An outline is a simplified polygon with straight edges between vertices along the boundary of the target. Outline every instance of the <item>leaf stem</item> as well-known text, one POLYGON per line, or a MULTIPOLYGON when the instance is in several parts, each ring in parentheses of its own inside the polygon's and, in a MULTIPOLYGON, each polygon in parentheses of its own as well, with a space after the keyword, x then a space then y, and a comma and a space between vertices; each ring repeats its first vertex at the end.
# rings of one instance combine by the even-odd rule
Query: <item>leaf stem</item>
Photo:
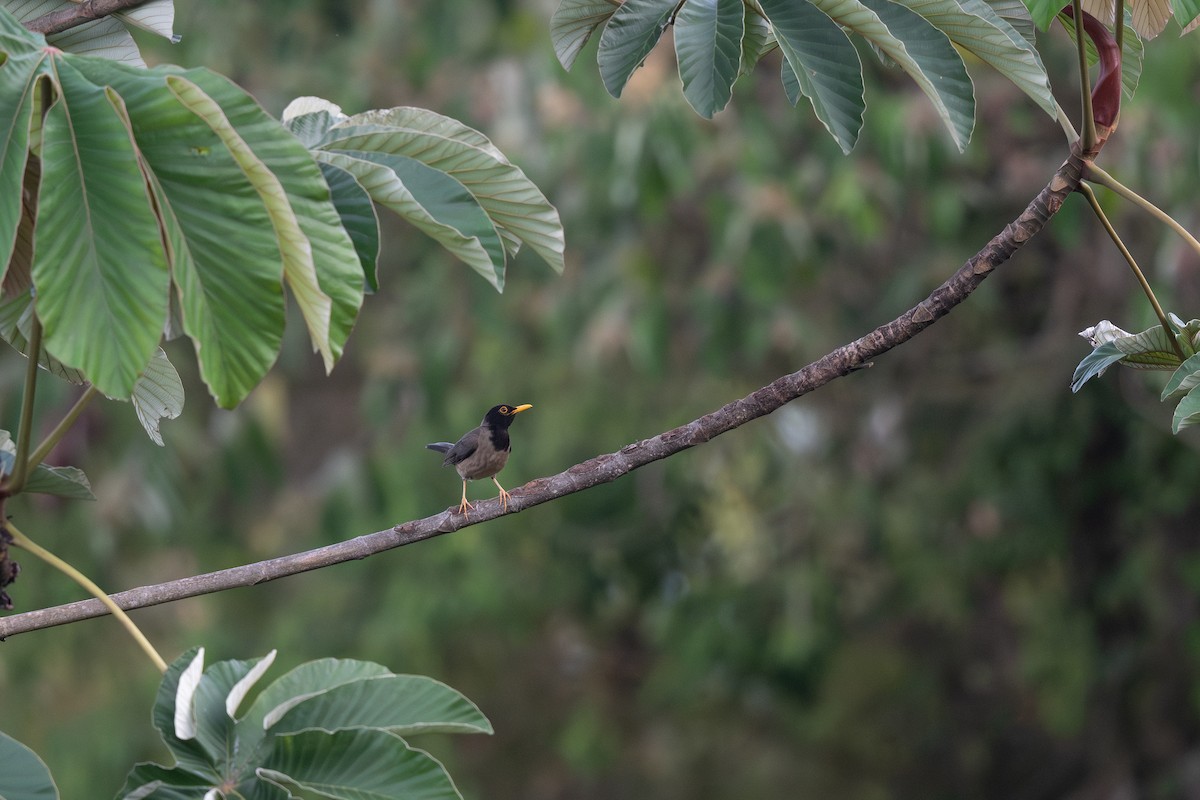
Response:
POLYGON ((1200 242, 1185 228, 1171 216, 1147 199, 1133 191, 1107 172, 1093 163, 1088 165, 1085 171, 1085 179, 1091 182, 1105 187, 1138 206, 1155 218, 1166 225, 1177 234, 1200 256, 1200 242))
POLYGON ((27 470, 31 471, 44 461, 54 447, 58 444, 86 407, 99 393, 94 385, 89 385, 63 418, 39 445, 27 459, 27 470))
POLYGON ((1081 0, 1072 0, 1076 45, 1080 74, 1080 82, 1082 109, 1082 129, 1084 152, 1090 151, 1095 145, 1097 137, 1092 105, 1090 77, 1087 61, 1086 50, 1084 45, 1083 14, 1081 6, 1081 0))
POLYGON ((1108 234, 1126 260, 1147 297, 1177 355, 1182 362, 1187 359, 1173 329, 1146 278, 1131 253, 1126 247, 1101 207, 1091 187, 1084 183, 1080 183, 1079 190, 1087 199, 1093 210, 1108 234))
POLYGON ((1115 4, 1114 23, 1114 37, 1118 51, 1123 53, 1123 42, 1125 29, 1124 22, 1124 17, 1125 5, 1124 0, 1116 0, 1115 4))
POLYGON ((16 453, 12 475, 5 487, 5 496, 12 496, 20 493, 24 488, 29 472, 29 454, 33 423, 33 410, 41 349, 42 329, 40 321, 33 314, 31 331, 27 348, 27 366, 23 391, 22 407, 16 446, 16 453))
POLYGON ((14 525, 9 519, 2 523, 12 538, 13 544, 21 547, 72 579, 103 604, 126 629, 159 670, 165 673, 167 664, 140 630, 120 607, 98 586, 73 566, 31 540, 14 525))

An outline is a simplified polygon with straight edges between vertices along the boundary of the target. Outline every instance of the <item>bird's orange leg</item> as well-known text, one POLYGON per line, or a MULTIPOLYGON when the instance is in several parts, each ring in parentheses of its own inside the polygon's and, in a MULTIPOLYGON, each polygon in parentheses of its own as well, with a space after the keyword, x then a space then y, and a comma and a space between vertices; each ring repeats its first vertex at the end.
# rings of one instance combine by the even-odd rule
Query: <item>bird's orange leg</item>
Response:
POLYGON ((459 513, 460 513, 467 517, 469 510, 473 510, 474 506, 468 501, 466 495, 467 483, 464 479, 463 484, 463 489, 462 498, 459 509, 459 513))
POLYGON ((502 503, 503 512, 507 514, 507 507, 510 495, 499 483, 495 476, 491 478, 500 491, 499 497, 502 503))

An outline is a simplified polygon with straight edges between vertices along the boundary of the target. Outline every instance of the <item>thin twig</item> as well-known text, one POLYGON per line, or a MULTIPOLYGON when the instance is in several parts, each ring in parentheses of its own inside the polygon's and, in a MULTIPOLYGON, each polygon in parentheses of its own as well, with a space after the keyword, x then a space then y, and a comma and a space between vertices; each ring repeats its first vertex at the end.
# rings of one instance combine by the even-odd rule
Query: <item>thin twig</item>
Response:
POLYGON ((1200 242, 1185 228, 1166 212, 1144 197, 1123 184, 1110 174, 1093 163, 1087 165, 1084 176, 1086 180, 1109 189, 1138 206, 1168 227, 1183 239, 1196 254, 1200 257, 1200 242))
POLYGON ((1097 135, 1092 105, 1090 74, 1087 62, 1086 50, 1084 44, 1084 19, 1081 7, 1081 0, 1072 0, 1076 45, 1080 74, 1080 83, 1082 111, 1082 133, 1085 150, 1093 147, 1097 139, 1097 135))
POLYGON ((89 385, 67 413, 27 459, 27 469, 31 470, 44 461, 51 451, 63 437, 93 398, 97 396, 99 392, 93 385, 89 385))
POLYGON ((42 325, 34 314, 27 349, 27 366, 23 392, 22 406, 17 439, 13 473, 3 488, 3 496, 8 497, 18 494, 23 490, 30 470, 28 459, 33 433, 33 410, 41 351, 42 325))
POLYGON ((1125 29, 1125 4, 1124 0, 1115 0, 1114 23, 1114 37, 1117 49, 1123 54, 1123 48, 1125 29))
POLYGON ((1186 360, 1188 356, 1184 353, 1180 344, 1177 340, 1173 329, 1144 274, 1103 210, 1090 186, 1085 183, 1081 183, 1078 191, 1086 197, 1092 209, 1107 233, 1127 262, 1148 299, 1168 339, 1172 344, 1181 361, 1186 360))
MULTIPOLYGON (((511 492, 507 513, 514 513, 619 478, 633 470, 695 446, 781 408, 785 404, 855 370, 926 329, 966 299, 996 267, 1012 256, 1058 212, 1067 196, 1078 187, 1084 158, 1094 158, 1095 152, 1084 153, 1077 142, 1068 158, 1048 183, 1019 216, 918 305, 862 337, 831 352, 811 364, 686 425, 576 465, 556 475, 535 480, 511 492)), ((496 518, 503 514, 498 499, 478 504, 469 519, 453 508, 426 518, 309 551, 122 592, 111 597, 116 604, 125 609, 145 607, 232 588, 249 586, 342 562, 359 559, 496 518)), ((107 609, 94 599, 0 618, 0 639, 20 633, 103 615, 107 609)))
POLYGON ((102 603, 108 612, 112 613, 154 663, 161 673, 167 670, 167 664, 125 612, 105 594, 103 590, 73 566, 31 540, 14 525, 9 519, 2 523, 11 537, 13 544, 26 550, 69 577, 95 597, 98 603, 102 603))

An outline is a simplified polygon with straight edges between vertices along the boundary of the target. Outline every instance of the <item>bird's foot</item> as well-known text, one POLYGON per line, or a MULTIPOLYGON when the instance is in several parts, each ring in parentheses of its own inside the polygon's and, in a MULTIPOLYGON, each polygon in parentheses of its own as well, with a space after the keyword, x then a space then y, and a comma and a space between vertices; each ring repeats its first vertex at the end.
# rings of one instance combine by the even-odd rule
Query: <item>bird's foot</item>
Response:
POLYGON ((510 498, 510 494, 502 488, 500 490, 499 499, 501 500, 503 513, 507 513, 508 507, 508 502, 510 498))
POLYGON ((470 502, 463 498, 458 509, 459 513, 465 516, 469 516, 469 510, 474 510, 474 506, 470 502))

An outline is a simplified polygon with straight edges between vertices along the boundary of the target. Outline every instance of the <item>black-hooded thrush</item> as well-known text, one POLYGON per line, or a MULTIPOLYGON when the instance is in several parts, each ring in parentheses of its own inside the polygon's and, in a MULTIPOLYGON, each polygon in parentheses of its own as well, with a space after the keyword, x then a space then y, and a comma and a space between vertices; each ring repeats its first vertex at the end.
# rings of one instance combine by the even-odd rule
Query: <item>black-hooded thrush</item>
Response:
POLYGON ((426 448, 446 454, 442 466, 454 466, 463 482, 463 490, 459 512, 465 515, 474 507, 466 498, 467 481, 491 477, 498 488, 503 508, 506 513, 509 494, 499 483, 495 476, 506 466, 511 450, 509 429, 516 415, 531 408, 530 404, 515 405, 501 404, 490 409, 479 426, 467 432, 456 443, 442 442, 427 444, 426 448))

